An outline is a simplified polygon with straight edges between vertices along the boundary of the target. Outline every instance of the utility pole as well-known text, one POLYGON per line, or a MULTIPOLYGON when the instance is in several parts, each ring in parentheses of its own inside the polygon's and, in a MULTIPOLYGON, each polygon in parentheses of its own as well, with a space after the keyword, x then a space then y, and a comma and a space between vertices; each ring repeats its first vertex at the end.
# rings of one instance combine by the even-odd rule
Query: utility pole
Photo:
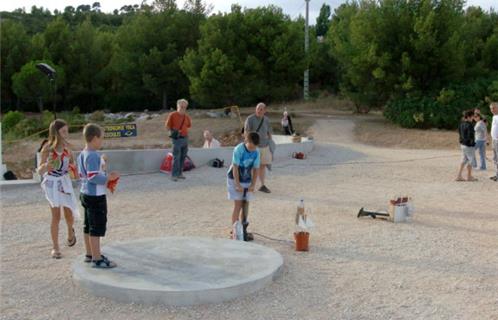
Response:
POLYGON ((304 75, 303 92, 304 100, 309 100, 309 67, 308 62, 309 40, 309 1, 311 0, 305 0, 306 4, 305 23, 305 52, 306 66, 306 70, 304 71, 304 75))
POLYGON ((4 174, 7 170, 5 165, 3 164, 2 153, 2 139, 1 126, 1 122, 0 124, 0 181, 3 180, 4 180, 4 174))

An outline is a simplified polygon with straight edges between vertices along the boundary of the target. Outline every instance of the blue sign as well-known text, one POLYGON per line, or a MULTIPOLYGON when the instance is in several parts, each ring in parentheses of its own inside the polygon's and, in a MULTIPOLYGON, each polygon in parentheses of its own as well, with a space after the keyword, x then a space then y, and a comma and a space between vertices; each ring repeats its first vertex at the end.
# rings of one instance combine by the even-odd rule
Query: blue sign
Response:
POLYGON ((136 137, 137 135, 137 128, 135 123, 131 123, 133 124, 125 124, 109 125, 105 125, 104 128, 104 137, 107 138, 117 138, 136 137))

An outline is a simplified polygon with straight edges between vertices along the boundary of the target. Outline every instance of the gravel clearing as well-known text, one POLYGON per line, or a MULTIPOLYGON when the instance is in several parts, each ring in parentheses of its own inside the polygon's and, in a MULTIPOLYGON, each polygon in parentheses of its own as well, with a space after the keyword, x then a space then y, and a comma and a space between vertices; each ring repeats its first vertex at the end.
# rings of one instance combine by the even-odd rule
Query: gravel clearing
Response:
MULTIPOLYGON (((487 178, 492 172, 476 172, 479 182, 454 182, 460 155, 458 151, 411 150, 378 148, 355 143, 352 138, 353 123, 348 120, 333 118, 317 121, 313 129, 317 147, 305 161, 291 159, 275 163, 267 184, 272 190, 271 194, 258 193, 250 208, 251 230, 283 241, 274 241, 256 236, 256 242, 273 248, 284 256, 284 268, 281 276, 272 284, 253 295, 222 304, 179 308, 117 303, 107 299, 94 297, 72 283, 71 263, 83 251, 81 223, 77 225, 78 242, 74 248, 62 247, 63 260, 50 259, 49 208, 40 188, 35 186, 1 190, 1 319, 248 319, 498 319, 498 185, 487 178), (416 212, 412 223, 395 224, 367 218, 357 220, 356 215, 360 207, 385 210, 388 199, 400 193, 413 196, 416 212), (317 227, 311 233, 309 253, 296 253, 291 242, 295 209, 300 197, 304 198, 317 227)), ((116 194, 108 196, 109 208, 108 234, 102 244, 148 237, 192 235, 223 238, 228 236, 232 203, 226 199, 225 169, 202 167, 187 173, 187 181, 174 183, 162 174, 122 177, 116 194)), ((60 240, 66 239, 65 224, 61 222, 60 240)))

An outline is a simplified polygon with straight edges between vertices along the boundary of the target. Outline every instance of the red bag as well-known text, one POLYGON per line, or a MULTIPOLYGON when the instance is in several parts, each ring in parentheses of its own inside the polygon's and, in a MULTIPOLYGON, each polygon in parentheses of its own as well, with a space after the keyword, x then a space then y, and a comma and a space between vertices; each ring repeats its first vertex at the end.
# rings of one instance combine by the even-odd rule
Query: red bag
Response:
POLYGON ((164 159, 162 163, 160 168, 160 172, 167 173, 171 172, 172 171, 173 159, 173 155, 172 153, 168 153, 166 157, 164 159))
MULTIPOLYGON (((173 163, 173 154, 169 152, 163 161, 163 162, 160 168, 160 172, 166 173, 170 173, 172 171, 173 163)), ((183 166, 183 171, 187 171, 191 170, 196 167, 190 157, 186 156, 183 166)))

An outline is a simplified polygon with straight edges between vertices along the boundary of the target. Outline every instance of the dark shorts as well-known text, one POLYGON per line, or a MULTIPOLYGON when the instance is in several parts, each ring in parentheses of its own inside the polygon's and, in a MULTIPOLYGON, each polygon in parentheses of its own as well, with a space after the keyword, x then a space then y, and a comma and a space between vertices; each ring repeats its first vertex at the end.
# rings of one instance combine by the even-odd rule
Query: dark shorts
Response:
POLYGON ((99 196, 91 196, 83 194, 80 194, 81 203, 84 209, 84 233, 91 235, 89 236, 101 237, 105 236, 106 231, 107 215, 107 204, 105 195, 99 196))

